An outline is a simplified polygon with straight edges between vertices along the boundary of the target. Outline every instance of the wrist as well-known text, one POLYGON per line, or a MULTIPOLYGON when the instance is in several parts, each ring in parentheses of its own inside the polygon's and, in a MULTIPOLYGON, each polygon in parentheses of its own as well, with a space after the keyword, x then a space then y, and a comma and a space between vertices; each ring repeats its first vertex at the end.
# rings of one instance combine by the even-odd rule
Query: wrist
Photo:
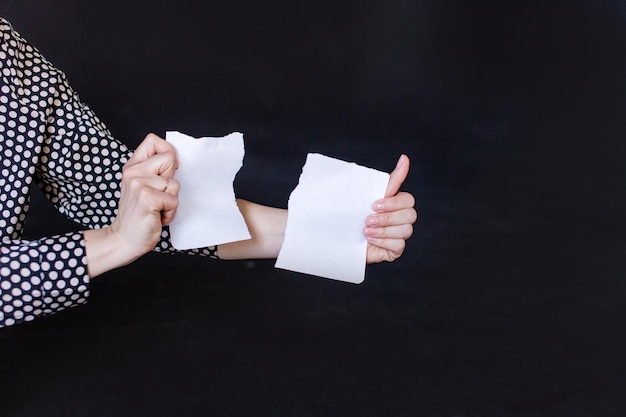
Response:
POLYGON ((133 248, 127 248, 119 237, 110 226, 99 229, 87 230, 83 232, 85 240, 88 273, 91 279, 106 272, 126 265, 137 259, 140 255, 135 254, 133 248))
POLYGON ((287 210, 265 206, 254 203, 244 200, 238 199, 237 203, 247 225, 249 231, 251 235, 251 239, 243 241, 224 244, 218 246, 218 255, 220 259, 228 260, 231 259, 249 259, 276 258, 283 243, 287 217, 287 210))

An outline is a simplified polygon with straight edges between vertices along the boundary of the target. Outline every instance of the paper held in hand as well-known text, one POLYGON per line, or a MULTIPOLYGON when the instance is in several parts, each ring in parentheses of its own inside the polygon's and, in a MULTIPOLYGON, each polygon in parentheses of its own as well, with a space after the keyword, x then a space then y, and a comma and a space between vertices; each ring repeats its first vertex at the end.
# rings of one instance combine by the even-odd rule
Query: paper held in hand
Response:
POLYGON ((239 133, 232 133, 224 137, 208 137, 196 138, 177 132, 166 132, 166 140, 176 148, 179 166, 174 177, 180 182, 179 205, 175 218, 170 224, 171 243, 177 249, 181 250, 198 248, 249 239, 250 235, 242 215, 236 203, 233 185, 236 174, 243 165, 244 151, 243 135, 239 133))
POLYGON ((298 185, 290 196, 288 204, 288 216, 285 240, 276 262, 275 267, 353 283, 361 283, 365 276, 367 241, 363 233, 364 223, 367 216, 373 212, 371 205, 384 196, 389 179, 389 174, 319 154, 308 154, 298 185))

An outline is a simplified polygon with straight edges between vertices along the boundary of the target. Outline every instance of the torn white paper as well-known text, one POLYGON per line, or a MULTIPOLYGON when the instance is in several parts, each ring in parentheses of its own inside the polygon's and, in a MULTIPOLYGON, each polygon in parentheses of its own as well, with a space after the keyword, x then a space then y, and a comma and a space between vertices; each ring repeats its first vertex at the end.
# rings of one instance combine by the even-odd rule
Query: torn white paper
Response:
POLYGON ((180 182, 179 205, 175 218, 170 224, 171 244, 179 250, 198 248, 249 239, 250 235, 242 215, 236 203, 233 184, 236 175, 243 163, 244 151, 243 134, 234 132, 222 138, 208 137, 196 138, 177 132, 166 132, 166 140, 176 148, 179 165, 174 177, 180 182))
POLYGON ((290 196, 288 204, 288 215, 285 239, 277 259, 275 266, 279 268, 354 283, 362 283, 365 275, 367 241, 363 233, 365 219, 372 211, 372 202, 384 197, 390 174, 318 154, 308 154, 298 185, 290 196))

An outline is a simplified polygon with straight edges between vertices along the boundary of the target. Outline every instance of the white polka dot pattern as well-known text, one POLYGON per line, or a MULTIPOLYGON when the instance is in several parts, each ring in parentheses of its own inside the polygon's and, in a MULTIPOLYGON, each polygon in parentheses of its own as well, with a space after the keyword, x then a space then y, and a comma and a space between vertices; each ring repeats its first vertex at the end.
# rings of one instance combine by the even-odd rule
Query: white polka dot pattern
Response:
MULTIPOLYGON (((31 320, 39 315, 51 313, 86 302, 89 292, 89 281, 82 231, 35 241, 20 240, 29 206, 30 185, 34 179, 46 196, 62 214, 90 228, 99 228, 109 225, 116 217, 122 168, 131 156, 131 150, 113 138, 107 128, 79 98, 69 85, 64 74, 57 69, 19 35, 6 20, 0 18, 0 240, 0 327, 31 320)), ((175 253, 170 243, 168 230, 164 227, 161 240, 153 250, 159 252, 175 253)), ((216 258, 216 248, 212 247, 185 252, 216 258)))
POLYGON ((5 241, 0 248, 0 297, 0 323, 10 325, 23 321, 29 321, 42 314, 50 314, 61 309, 86 302, 88 295, 89 278, 86 271, 84 242, 81 233, 70 233, 65 235, 29 242, 19 241, 11 242, 5 241))

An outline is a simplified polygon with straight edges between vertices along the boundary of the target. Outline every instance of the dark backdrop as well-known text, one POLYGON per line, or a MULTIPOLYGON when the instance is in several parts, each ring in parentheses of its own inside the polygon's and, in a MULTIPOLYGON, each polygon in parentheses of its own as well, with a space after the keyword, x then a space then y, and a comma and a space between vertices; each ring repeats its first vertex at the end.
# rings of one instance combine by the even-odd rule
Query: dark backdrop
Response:
MULTIPOLYGON (((214 262, 194 257, 151 255, 93 282, 90 304, 24 325, 0 330, 0 416, 484 416, 625 416, 624 376, 626 277, 624 137, 626 130, 626 7, 620 0, 523 2, 405 0, 347 1, 47 1, 0 1, 0 12, 60 69, 116 136, 133 147, 149 132, 181 131, 198 136, 245 132, 247 154, 235 185, 238 196, 284 208, 308 152, 318 152, 388 171, 402 152, 412 157, 412 170, 404 188, 416 196, 420 217, 404 256, 395 263, 369 266, 365 283, 356 286, 274 269, 272 261, 214 262)), ((36 191, 26 237, 33 238, 77 227, 58 217, 36 191)))

